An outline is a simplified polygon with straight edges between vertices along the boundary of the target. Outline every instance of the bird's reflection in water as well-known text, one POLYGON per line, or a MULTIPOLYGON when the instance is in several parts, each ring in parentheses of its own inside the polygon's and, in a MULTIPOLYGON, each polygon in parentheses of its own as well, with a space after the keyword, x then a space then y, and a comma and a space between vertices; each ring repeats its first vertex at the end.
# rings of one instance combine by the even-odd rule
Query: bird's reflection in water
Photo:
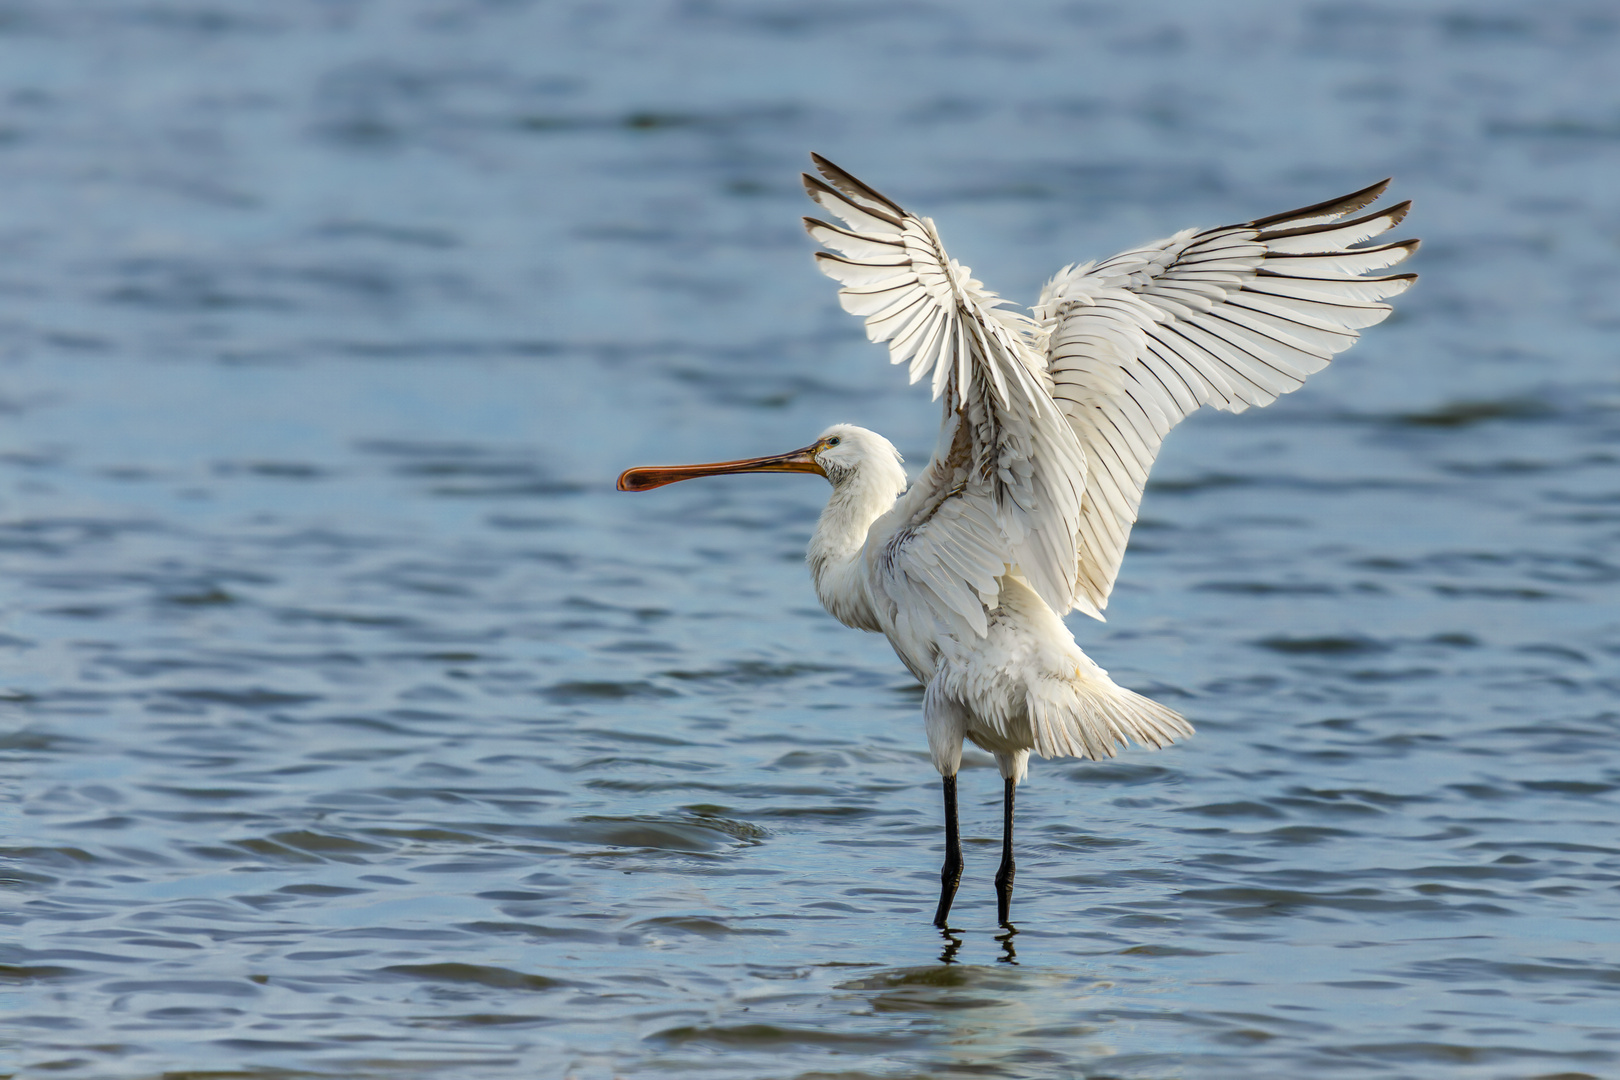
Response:
MULTIPOLYGON (((959 931, 949 928, 940 929, 940 935, 945 944, 939 957, 940 964, 949 965, 958 963, 956 958, 963 946, 963 940, 959 931)), ((1002 946, 1003 954, 997 958, 997 962, 1017 966, 1019 961, 1012 941, 1019 931, 1010 924, 1006 924, 1004 933, 995 936, 994 940, 1002 946)))
POLYGON ((862 1026, 884 1017, 893 1025, 886 1029, 926 1038, 926 1066, 906 1075, 935 1077, 982 1076, 1026 1077, 1043 1068, 1039 1075, 1056 1077, 1118 1075, 1096 1066, 1119 1051, 1107 1043, 1116 1026, 1108 1007, 1118 1003, 1111 984, 1099 978, 1100 970, 1086 963, 1046 965, 1046 947, 1037 943, 1020 963, 1011 963, 1007 937, 999 937, 993 950, 987 928, 944 932, 940 940, 945 949, 936 961, 901 967, 875 968, 840 976, 835 988, 846 997, 845 1014, 862 1026), (1029 1037, 1038 1031, 1054 1042, 1032 1049, 1029 1037), (1004 949, 1009 952, 1008 963, 991 962, 1004 949))
POLYGON ((1004 923, 1005 933, 996 936, 995 940, 1003 946, 1003 955, 997 959, 999 963, 1017 965, 1016 952, 1013 945, 1013 938, 1017 935, 1018 931, 1014 925, 1004 923))

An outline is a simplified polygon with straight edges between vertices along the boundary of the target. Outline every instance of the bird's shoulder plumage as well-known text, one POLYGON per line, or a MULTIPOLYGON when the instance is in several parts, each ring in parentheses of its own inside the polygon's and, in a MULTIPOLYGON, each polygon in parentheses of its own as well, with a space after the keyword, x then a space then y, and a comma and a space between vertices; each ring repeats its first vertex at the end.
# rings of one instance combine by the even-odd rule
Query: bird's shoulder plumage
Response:
POLYGON ((981 633, 1002 573, 1016 569, 1054 611, 1080 610, 1099 618, 1113 586, 1151 465, 1168 430, 1202 404, 1237 412, 1293 390, 1391 310, 1382 300, 1406 289, 1416 275, 1364 276, 1402 261, 1418 246, 1416 241, 1357 247, 1400 222, 1409 204, 1344 221, 1381 195, 1388 181, 1335 200, 1237 225, 1182 233, 1097 263, 1065 267, 1045 286, 1031 319, 1010 310, 946 253, 931 220, 909 213, 823 158, 812 155, 821 178, 805 176, 807 192, 845 225, 806 218, 809 233, 837 253, 817 253, 819 268, 839 282, 843 307, 864 318, 870 340, 889 343, 891 363, 909 362, 913 383, 929 375, 935 398, 944 397, 945 420, 934 458, 895 509, 877 569, 901 607, 923 605, 908 618, 930 618, 981 633))

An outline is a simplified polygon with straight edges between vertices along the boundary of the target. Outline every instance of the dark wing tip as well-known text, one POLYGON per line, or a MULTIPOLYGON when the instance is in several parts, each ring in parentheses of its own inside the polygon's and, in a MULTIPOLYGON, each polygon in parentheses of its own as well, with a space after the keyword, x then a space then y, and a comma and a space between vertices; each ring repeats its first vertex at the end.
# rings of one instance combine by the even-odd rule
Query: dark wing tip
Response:
POLYGON ((1350 221, 1332 220, 1290 229, 1266 230, 1258 232, 1254 238, 1258 242, 1263 243, 1270 240, 1337 230, 1352 227, 1385 218, 1390 219, 1387 228, 1394 228, 1403 220, 1410 210, 1412 201, 1407 200, 1386 209, 1378 211, 1350 221))
POLYGON ((816 230, 821 229, 839 235, 857 239, 865 243, 891 246, 903 251, 904 247, 903 241, 850 230, 814 217, 805 216, 800 219, 807 231, 820 242, 827 243, 824 239, 815 236, 816 230))
POLYGON ((840 193, 833 187, 821 179, 808 173, 801 173, 801 180, 809 196, 819 203, 821 195, 831 195, 843 201, 848 201, 847 197, 840 193))
POLYGON ((1248 225, 1262 230, 1271 225, 1296 219, 1320 217, 1329 213, 1336 219, 1370 204, 1383 194, 1393 178, 1386 178, 1381 181, 1353 193, 1308 206, 1254 220, 1248 225))
POLYGON ((906 210, 893 201, 869 186, 821 155, 811 151, 810 156, 818 172, 845 197, 851 199, 861 206, 863 202, 876 203, 876 207, 868 205, 862 207, 870 211, 886 212, 899 219, 909 216, 906 210))
POLYGON ((822 196, 832 191, 825 183, 818 178, 808 173, 801 173, 801 180, 807 196, 818 205, 822 205, 822 196))
POLYGON ((817 171, 832 182, 837 183, 841 180, 853 180, 850 174, 819 153, 811 152, 810 157, 817 171))

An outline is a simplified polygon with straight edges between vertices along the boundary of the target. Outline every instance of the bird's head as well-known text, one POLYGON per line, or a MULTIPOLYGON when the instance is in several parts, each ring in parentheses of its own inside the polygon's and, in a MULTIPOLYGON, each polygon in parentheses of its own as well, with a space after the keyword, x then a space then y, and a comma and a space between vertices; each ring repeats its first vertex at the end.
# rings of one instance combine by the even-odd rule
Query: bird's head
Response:
POLYGON ((900 463, 904 460, 897 449, 884 437, 870 430, 849 424, 835 424, 824 431, 815 443, 807 449, 812 451, 821 472, 837 487, 858 474, 873 472, 888 474, 898 478, 898 490, 905 487, 905 475, 900 463))
POLYGON ((891 481, 896 494, 906 487, 901 455, 889 441, 872 431, 849 424, 836 424, 825 430, 815 442, 801 449, 766 457, 695 465, 638 467, 627 470, 618 477, 617 488, 622 491, 641 491, 697 477, 749 472, 808 472, 823 475, 837 488, 856 476, 874 473, 891 481))

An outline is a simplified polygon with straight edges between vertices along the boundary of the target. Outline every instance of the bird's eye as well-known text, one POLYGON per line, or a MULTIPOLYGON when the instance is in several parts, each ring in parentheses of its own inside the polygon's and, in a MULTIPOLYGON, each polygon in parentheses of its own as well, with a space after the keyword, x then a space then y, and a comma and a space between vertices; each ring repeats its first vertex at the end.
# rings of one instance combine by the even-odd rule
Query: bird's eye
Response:
POLYGON ((832 438, 828 439, 825 445, 828 447, 833 447, 839 445, 840 440, 837 436, 832 438))

